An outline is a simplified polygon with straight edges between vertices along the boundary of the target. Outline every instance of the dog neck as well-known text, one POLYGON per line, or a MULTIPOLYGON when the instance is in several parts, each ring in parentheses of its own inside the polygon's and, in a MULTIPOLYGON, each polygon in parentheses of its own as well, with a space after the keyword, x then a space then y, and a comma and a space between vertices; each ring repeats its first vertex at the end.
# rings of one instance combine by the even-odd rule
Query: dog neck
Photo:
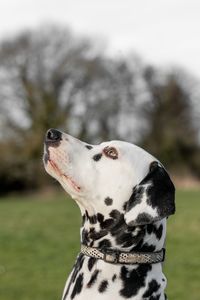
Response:
POLYGON ((158 251, 163 248, 166 232, 166 219, 161 220, 156 222, 152 224, 148 224, 140 226, 128 226, 124 219, 124 214, 119 212, 118 210, 112 210, 107 218, 100 213, 89 215, 86 209, 82 215, 81 239, 81 243, 91 247, 95 247, 101 249, 113 248, 121 251, 128 252, 140 251, 141 252, 149 252, 158 251))

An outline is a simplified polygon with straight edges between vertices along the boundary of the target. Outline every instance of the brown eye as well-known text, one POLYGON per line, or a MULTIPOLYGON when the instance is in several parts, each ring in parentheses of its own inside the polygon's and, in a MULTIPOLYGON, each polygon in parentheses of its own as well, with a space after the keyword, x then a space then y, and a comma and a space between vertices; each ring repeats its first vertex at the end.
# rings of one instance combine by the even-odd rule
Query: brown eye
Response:
POLYGON ((117 148, 111 147, 105 147, 103 151, 106 156, 113 159, 117 159, 118 157, 118 153, 116 149, 117 148))

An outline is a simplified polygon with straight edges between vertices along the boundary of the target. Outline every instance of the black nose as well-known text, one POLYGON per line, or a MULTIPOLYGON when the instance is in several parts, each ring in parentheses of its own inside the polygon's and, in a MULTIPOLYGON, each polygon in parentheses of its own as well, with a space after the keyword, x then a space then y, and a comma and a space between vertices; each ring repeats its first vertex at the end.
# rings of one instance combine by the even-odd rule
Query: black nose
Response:
POLYGON ((59 131, 55 129, 49 129, 46 134, 45 141, 45 142, 49 143, 48 142, 52 143, 53 142, 58 142, 62 140, 62 133, 59 131))

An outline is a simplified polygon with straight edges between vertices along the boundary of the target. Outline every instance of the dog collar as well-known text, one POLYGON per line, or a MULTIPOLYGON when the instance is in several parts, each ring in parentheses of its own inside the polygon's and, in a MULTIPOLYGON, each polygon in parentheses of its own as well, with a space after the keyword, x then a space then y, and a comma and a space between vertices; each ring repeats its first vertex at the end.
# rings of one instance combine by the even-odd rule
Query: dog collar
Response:
POLYGON ((165 250, 163 247, 160 251, 154 252, 130 252, 132 253, 122 252, 117 250, 111 249, 99 250, 98 248, 92 247, 87 246, 83 244, 81 244, 81 253, 82 253, 90 257, 94 257, 95 258, 104 260, 106 262, 116 264, 151 264, 163 262, 165 258, 165 250))

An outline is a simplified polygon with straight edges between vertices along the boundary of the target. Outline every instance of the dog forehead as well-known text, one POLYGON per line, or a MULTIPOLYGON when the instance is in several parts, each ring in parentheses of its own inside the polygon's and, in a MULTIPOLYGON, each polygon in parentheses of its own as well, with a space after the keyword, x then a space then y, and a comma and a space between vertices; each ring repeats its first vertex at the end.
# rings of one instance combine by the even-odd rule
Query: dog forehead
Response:
POLYGON ((114 141, 110 141, 101 143, 101 145, 103 148, 108 147, 113 147, 117 149, 120 153, 128 158, 129 156, 131 160, 135 160, 137 161, 141 159, 141 161, 145 161, 144 158, 151 157, 152 159, 152 155, 140 147, 134 144, 128 142, 117 140, 112 140, 114 141))
POLYGON ((134 144, 128 142, 116 140, 112 140, 114 141, 105 142, 101 144, 103 147, 107 147, 107 146, 111 147, 115 147, 120 153, 120 155, 119 159, 123 160, 123 163, 128 163, 131 167, 132 168, 137 180, 137 183, 139 183, 149 171, 149 167, 152 161, 157 161, 157 159, 148 152, 142 148, 134 144))
POLYGON ((108 147, 113 147, 117 149, 123 153, 126 153, 127 155, 133 151, 134 151, 134 145, 130 143, 118 140, 113 140, 111 141, 103 142, 100 144, 103 148, 108 147))

